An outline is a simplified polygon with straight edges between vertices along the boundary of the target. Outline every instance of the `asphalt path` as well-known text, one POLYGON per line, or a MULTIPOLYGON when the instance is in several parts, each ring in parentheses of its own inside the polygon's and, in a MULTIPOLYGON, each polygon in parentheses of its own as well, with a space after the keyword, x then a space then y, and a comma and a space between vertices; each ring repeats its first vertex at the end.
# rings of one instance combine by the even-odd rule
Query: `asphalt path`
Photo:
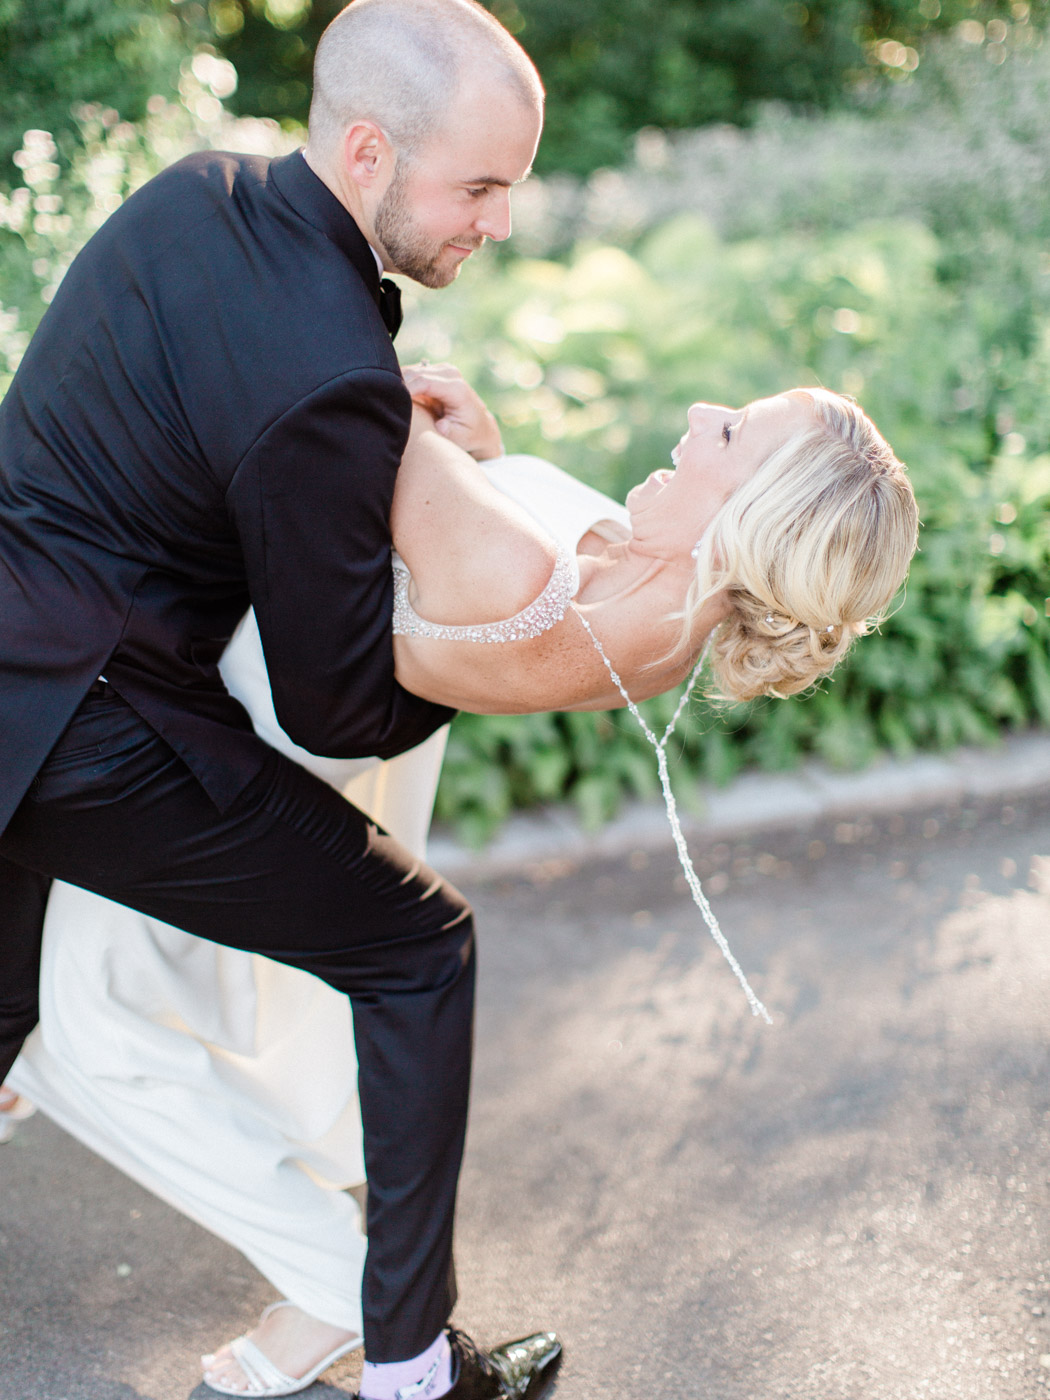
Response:
MULTIPOLYGON (((485 1342, 555 1326, 567 1348, 556 1400, 1032 1400, 1050 1389, 1050 800, 1034 798, 849 821, 698 849, 698 864, 733 948, 774 1018, 771 1028, 754 1019, 689 903, 671 851, 600 864, 548 861, 515 878, 467 888, 479 912, 481 978, 474 1108, 460 1200, 458 1322, 485 1342)), ((11 1400, 204 1400, 193 1358, 249 1325, 272 1291, 234 1252, 123 1178, 37 1115, 0 1152, 0 1397, 11 1400)), ((333 1400, 353 1392, 354 1363, 345 1363, 306 1395, 333 1400)))

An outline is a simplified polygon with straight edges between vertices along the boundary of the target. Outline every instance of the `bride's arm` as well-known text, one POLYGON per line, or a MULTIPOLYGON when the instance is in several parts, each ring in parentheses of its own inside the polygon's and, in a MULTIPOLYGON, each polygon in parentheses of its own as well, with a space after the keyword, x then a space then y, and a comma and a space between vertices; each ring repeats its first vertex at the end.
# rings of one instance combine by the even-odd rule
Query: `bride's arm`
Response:
MULTIPOLYGON (((435 431, 430 416, 417 410, 396 486, 391 516, 393 542, 411 572, 410 600, 415 611, 429 622, 445 625, 474 625, 501 621, 520 612, 542 593, 556 565, 556 545, 528 514, 491 485, 473 458, 435 431)), ((559 623, 536 638, 493 644, 402 635, 394 636, 396 675, 403 687, 422 697, 476 713, 515 713, 574 707, 609 707, 622 704, 578 619, 570 609, 559 623)))

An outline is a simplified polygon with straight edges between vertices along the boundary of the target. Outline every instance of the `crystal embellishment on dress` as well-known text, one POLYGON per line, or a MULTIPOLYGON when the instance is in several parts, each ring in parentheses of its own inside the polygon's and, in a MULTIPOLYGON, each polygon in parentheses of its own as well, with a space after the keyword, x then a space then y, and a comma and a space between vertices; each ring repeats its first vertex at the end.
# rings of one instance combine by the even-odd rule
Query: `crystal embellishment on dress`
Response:
POLYGON ((393 634, 482 643, 505 643, 537 637, 557 624, 564 616, 579 586, 579 576, 575 558, 559 547, 554 570, 542 593, 524 609, 511 618, 493 623, 473 625, 442 625, 429 622, 416 613, 408 598, 410 575, 406 566, 400 561, 394 560, 394 591, 393 634))
POLYGON ((731 950, 705 895, 689 854, 677 812, 677 804, 670 786, 666 747, 706 660, 709 643, 704 647, 684 689, 674 713, 662 736, 659 740, 630 697, 592 628, 578 608, 574 608, 576 615, 591 638, 613 682, 656 753, 659 776, 669 822, 678 858, 694 902, 701 913, 713 939, 742 987, 753 1015, 762 1017, 768 1024, 772 1024, 771 1017, 750 986, 743 971, 731 950))

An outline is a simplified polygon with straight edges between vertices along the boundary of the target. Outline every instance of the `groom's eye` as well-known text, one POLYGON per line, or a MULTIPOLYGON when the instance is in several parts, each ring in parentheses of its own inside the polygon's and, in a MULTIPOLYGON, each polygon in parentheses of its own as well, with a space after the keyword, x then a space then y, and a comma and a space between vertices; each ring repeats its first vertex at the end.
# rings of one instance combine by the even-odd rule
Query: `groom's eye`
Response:
POLYGON ((722 436, 727 445, 730 443, 732 432, 732 425, 727 421, 723 423, 722 432, 722 436))

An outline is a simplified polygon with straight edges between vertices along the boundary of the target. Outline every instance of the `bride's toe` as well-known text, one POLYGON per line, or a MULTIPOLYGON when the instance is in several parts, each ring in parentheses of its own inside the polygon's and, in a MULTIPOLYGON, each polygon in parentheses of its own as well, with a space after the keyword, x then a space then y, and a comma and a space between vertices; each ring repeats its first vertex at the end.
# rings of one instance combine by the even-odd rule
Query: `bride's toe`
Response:
POLYGON ((206 1383, 225 1393, 232 1392, 245 1393, 253 1389, 250 1381, 232 1349, 230 1343, 225 1343, 214 1353, 201 1356, 202 1376, 206 1383))
POLYGON ((206 1383, 225 1392, 245 1393, 249 1388, 248 1378, 234 1358, 231 1357, 203 1370, 203 1378, 206 1383))

